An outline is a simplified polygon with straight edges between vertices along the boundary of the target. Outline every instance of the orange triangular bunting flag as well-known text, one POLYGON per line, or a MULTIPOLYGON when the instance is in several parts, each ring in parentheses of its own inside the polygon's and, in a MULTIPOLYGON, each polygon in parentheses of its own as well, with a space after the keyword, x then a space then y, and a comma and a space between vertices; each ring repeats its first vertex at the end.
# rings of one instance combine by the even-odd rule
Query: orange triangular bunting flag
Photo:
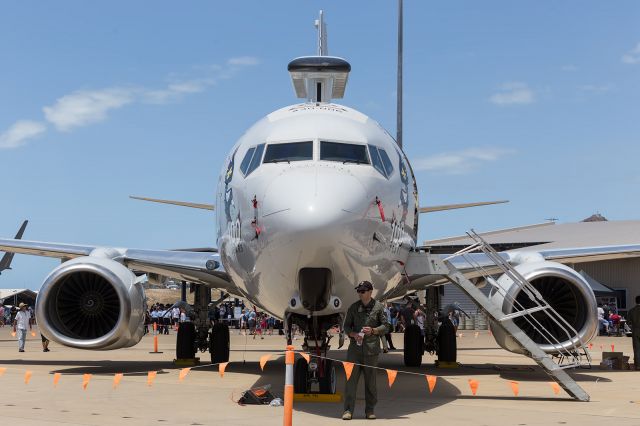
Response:
POLYGON ((611 352, 615 352, 615 345, 613 344, 611 344, 611 352))
POLYGON ((551 382, 550 384, 553 390, 554 394, 558 395, 560 392, 560 386, 555 382, 551 382))
POLYGON ((191 368, 184 368, 180 370, 179 377, 179 381, 182 382, 189 372, 190 372, 191 368))
POLYGON ((116 389, 120 383, 123 377, 123 373, 117 373, 114 375, 113 384, 113 389, 116 389))
POLYGON ((6 372, 6 368, 2 367, 0 367, 0 376, 1 376, 6 372))
POLYGON ((157 371, 149 371, 148 373, 147 384, 148 386, 152 386, 154 381, 157 374, 157 371))
POLYGON ((260 357, 260 366, 262 371, 264 371, 264 368, 266 364, 270 359, 271 358, 271 354, 267 354, 260 357))
POLYGON ((393 387, 392 386, 396 378, 398 372, 399 371, 386 369, 386 370, 388 377, 389 387, 393 387))
POLYGON ((300 352, 300 354, 306 361, 308 364, 310 361, 310 355, 306 353, 302 352, 300 352))
POLYGON ((475 332, 474 334, 474 338, 478 338, 479 334, 479 332, 475 332))
POLYGON ((349 380, 354 366, 354 363, 348 362, 343 361, 342 363, 345 371, 347 381, 349 380))
POLYGON ((426 380, 427 380, 430 393, 432 393, 435 387, 437 379, 437 376, 426 375, 426 380))
POLYGON ((25 384, 28 384, 32 376, 32 372, 28 370, 25 372, 24 379, 25 384))
POLYGON ((16 337, 16 332, 11 332, 11 336, 14 337, 16 337))
POLYGON ((219 371, 220 377, 223 377, 225 372, 226 367, 228 363, 229 362, 219 363, 219 371))
POLYGON ((34 337, 36 336, 36 333, 33 331, 31 331, 31 336, 34 337))
POLYGON ((53 383, 54 387, 58 387, 57 386, 61 377, 61 373, 55 373, 53 377, 53 383))
POLYGON ((475 396, 477 392, 479 384, 479 382, 475 380, 471 379, 468 380, 468 381, 473 395, 475 396))
POLYGON ((86 390, 90 380, 92 376, 92 374, 83 374, 83 378, 82 387, 85 391, 86 390))
POLYGON ((511 381, 510 384, 510 385, 515 396, 517 397, 519 393, 519 382, 515 381, 511 381))

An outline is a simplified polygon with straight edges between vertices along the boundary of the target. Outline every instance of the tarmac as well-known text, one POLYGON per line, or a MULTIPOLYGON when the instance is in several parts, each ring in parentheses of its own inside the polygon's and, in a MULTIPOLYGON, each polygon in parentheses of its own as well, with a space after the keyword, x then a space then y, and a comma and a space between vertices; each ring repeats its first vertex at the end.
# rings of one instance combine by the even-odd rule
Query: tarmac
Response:
MULTIPOLYGON (((24 353, 19 353, 9 327, 0 328, 0 414, 5 424, 20 425, 74 424, 79 425, 208 425, 212 424, 261 426, 282 424, 283 407, 240 405, 236 402, 244 390, 269 384, 274 395, 282 398, 284 383, 284 337, 268 335, 263 339, 239 335, 235 329, 231 337, 231 358, 222 378, 216 366, 204 366, 192 369, 183 380, 179 380, 180 367, 173 366, 176 333, 159 336, 159 353, 152 353, 153 339, 148 335, 135 347, 110 351, 86 351, 66 348, 51 342, 49 353, 43 353, 39 335, 29 336, 24 353), (274 354, 262 372, 259 364, 260 356, 274 354), (125 373, 121 381, 114 389, 115 373, 125 373), (155 379, 149 384, 148 371, 158 372, 155 379), (26 371, 31 371, 30 381, 25 383, 26 371), (59 382, 54 386, 55 373, 60 373, 59 382)), ((555 395, 549 377, 530 359, 500 349, 487 331, 461 330, 462 336, 457 339, 459 369, 439 369, 433 366, 434 356, 425 354, 421 368, 404 368, 402 350, 380 355, 380 368, 400 371, 391 389, 384 369, 378 372, 378 404, 376 408, 377 422, 392 425, 435 424, 484 426, 503 425, 533 426, 538 425, 640 425, 640 371, 605 370, 599 367, 603 351, 611 351, 610 345, 632 357, 631 340, 626 337, 597 337, 592 343, 593 368, 573 370, 570 375, 591 395, 591 402, 577 402, 562 391, 555 395), (430 394, 425 375, 437 376, 435 388, 430 394), (475 397, 470 389, 469 380, 476 380, 478 387, 475 397), (514 396, 513 382, 517 382, 518 396, 514 396)), ((295 402, 292 423, 306 426, 341 423, 342 403, 295 402)), ((364 394, 361 383, 353 423, 371 422, 364 419, 364 394)), ((331 351, 329 356, 336 359, 345 359, 346 347, 331 351)), ((338 366, 338 390, 344 390, 345 372, 338 366)), ((402 334, 393 334, 395 346, 401 348, 402 334)), ((210 362, 209 353, 201 353, 202 365, 210 362)), ((294 343, 297 351, 302 343, 299 337, 294 343)))

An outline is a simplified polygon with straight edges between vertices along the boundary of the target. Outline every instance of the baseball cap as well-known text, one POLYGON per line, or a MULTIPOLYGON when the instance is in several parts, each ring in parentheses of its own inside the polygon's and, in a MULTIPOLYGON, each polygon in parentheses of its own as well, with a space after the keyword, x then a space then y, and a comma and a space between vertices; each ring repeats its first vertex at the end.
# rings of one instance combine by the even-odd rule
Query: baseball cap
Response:
POLYGON ((373 290, 373 286, 371 282, 364 280, 366 281, 361 281, 355 288, 356 291, 358 291, 365 290, 363 291, 373 290))

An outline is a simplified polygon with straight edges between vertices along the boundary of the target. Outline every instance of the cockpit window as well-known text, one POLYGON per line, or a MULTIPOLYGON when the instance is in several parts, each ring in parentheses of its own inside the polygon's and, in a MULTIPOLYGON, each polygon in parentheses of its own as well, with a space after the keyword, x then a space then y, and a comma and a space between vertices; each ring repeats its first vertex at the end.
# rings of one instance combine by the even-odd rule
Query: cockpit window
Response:
POLYGON ((256 146, 254 154, 251 162, 249 166, 246 174, 248 175, 260 165, 260 160, 261 162, 263 152, 264 150, 265 144, 260 144, 256 146))
POLYGON ((366 145, 341 143, 321 141, 320 152, 320 160, 331 161, 337 161, 345 163, 366 164, 370 164, 366 151, 366 145))
POLYGON ((245 175, 247 174, 247 170, 251 161, 253 154, 255 150, 255 147, 251 147, 247 152, 244 157, 240 166, 240 168, 241 172, 245 175))
POLYGON ((264 143, 258 145, 254 147, 249 148, 242 161, 240 167, 241 172, 246 176, 247 176, 252 172, 260 165, 260 161, 263 153, 265 144, 264 143))
POLYGON ((383 175, 388 178, 393 172, 393 167, 391 162, 385 150, 381 148, 378 148, 372 145, 369 145, 369 148, 373 166, 377 170, 383 175))
POLYGON ((393 172, 393 166, 391 161, 389 157, 384 149, 378 148, 378 149, 380 156, 385 168, 387 177, 391 176, 393 172))
POLYGON ((386 177, 386 173, 378 152, 378 148, 374 146, 370 145, 369 147, 371 159, 373 165, 375 169, 379 171, 380 173, 386 177))
POLYGON ((283 143, 269 144, 267 147, 263 162, 264 163, 271 163, 296 161, 313 160, 313 141, 305 141, 307 142, 283 143))

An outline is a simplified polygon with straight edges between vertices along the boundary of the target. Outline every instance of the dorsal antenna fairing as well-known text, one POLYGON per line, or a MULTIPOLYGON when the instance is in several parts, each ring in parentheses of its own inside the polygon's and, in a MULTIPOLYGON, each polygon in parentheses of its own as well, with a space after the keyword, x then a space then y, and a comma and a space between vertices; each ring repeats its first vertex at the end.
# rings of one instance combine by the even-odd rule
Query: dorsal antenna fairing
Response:
POLYGON ((346 60, 338 57, 328 56, 327 33, 322 10, 314 24, 318 31, 318 56, 299 57, 291 61, 288 66, 297 98, 303 98, 312 103, 329 103, 333 99, 343 98, 351 66, 346 60))

